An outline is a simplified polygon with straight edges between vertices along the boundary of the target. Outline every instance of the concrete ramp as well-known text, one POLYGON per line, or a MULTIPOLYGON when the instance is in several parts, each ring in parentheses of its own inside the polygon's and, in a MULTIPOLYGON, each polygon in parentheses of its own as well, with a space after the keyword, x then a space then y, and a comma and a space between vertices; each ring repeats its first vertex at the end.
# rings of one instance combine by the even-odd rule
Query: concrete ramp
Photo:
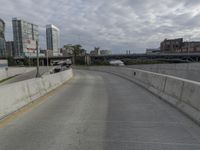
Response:
POLYGON ((193 81, 176 77, 173 76, 156 73, 151 72, 137 69, 133 69, 124 67, 110 67, 102 66, 100 67, 82 67, 81 69, 93 70, 97 71, 101 71, 115 74, 130 80, 134 82, 143 87, 174 106, 178 109, 180 110, 200 125, 200 83, 198 82, 193 81))

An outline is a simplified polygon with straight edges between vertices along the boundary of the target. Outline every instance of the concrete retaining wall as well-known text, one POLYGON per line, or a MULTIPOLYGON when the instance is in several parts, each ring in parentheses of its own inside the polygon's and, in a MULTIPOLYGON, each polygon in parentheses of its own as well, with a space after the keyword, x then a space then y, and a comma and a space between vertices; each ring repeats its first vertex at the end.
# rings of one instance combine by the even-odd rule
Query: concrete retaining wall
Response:
POLYGON ((191 80, 198 81, 200 82, 200 63, 181 63, 179 64, 158 64, 140 65, 134 65, 128 66, 129 68, 138 69, 154 72, 164 74, 176 76, 182 78, 191 80))
POLYGON ((121 76, 130 80, 134 82, 148 90, 163 99, 177 108, 183 112, 195 121, 200 124, 200 83, 198 82, 193 81, 176 77, 167 75, 160 74, 142 70, 122 67, 87 67, 83 68, 80 69, 83 69, 101 71, 115 74, 121 76))
POLYGON ((65 82, 71 79, 73 75, 72 69, 58 73, 49 75, 45 75, 41 78, 35 78, 28 80, 27 80, 6 85, 0 87, 0 118, 1 118, 17 110, 31 102, 40 97, 59 86, 65 82))
POLYGON ((35 67, 8 67, 7 71, 6 68, 0 68, 0 81, 7 78, 20 74, 32 71, 36 69, 35 67))

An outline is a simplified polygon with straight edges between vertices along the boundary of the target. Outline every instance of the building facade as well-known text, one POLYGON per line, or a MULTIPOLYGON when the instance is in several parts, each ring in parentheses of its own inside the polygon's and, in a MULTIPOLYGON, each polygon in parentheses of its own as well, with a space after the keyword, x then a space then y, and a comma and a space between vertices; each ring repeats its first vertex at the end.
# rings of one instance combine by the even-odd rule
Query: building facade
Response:
POLYGON ((4 57, 5 55, 5 34, 4 36, 5 32, 5 24, 3 20, 1 18, 0 20, 0 57, 4 57))
POLYGON ((183 41, 183 39, 181 38, 179 39, 165 39, 162 43, 161 41, 160 47, 160 51, 163 53, 200 53, 200 41, 183 41))
POLYGON ((14 53, 15 49, 14 46, 14 42, 12 41, 6 41, 6 51, 5 55, 8 57, 14 57, 14 53))
POLYGON ((165 40, 161 42, 160 47, 161 52, 166 53, 170 53, 177 52, 181 51, 181 49, 183 45, 183 38, 179 38, 177 39, 165 39, 165 40))
POLYGON ((100 55, 100 48, 99 47, 95 47, 94 50, 90 51, 90 55, 93 56, 100 55))
POLYGON ((199 53, 200 51, 200 42, 196 41, 192 41, 188 42, 189 41, 183 43, 183 48, 182 46, 181 52, 186 53, 199 53))
POLYGON ((35 43, 39 42, 39 26, 28 22, 17 18, 13 18, 12 22, 13 28, 13 35, 15 51, 14 50, 14 55, 19 57, 28 56, 36 56, 37 50, 37 44, 35 43))
POLYGON ((53 55, 55 56, 59 56, 60 54, 60 30, 55 26, 51 24, 49 25, 47 25, 46 28, 46 40, 47 48, 48 50, 52 50, 53 51, 53 55))

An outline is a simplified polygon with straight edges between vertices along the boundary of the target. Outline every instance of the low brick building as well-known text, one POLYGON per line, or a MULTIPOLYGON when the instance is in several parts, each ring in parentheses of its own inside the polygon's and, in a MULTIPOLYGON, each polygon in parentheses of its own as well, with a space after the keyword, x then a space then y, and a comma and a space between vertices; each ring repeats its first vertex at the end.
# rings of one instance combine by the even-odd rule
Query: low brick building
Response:
POLYGON ((161 52, 166 53, 180 52, 183 45, 183 38, 180 38, 176 39, 165 39, 165 40, 161 42, 160 47, 161 52))
POLYGON ((200 53, 200 41, 183 41, 183 38, 178 38, 180 39, 166 39, 160 43, 160 51, 163 53, 200 53))

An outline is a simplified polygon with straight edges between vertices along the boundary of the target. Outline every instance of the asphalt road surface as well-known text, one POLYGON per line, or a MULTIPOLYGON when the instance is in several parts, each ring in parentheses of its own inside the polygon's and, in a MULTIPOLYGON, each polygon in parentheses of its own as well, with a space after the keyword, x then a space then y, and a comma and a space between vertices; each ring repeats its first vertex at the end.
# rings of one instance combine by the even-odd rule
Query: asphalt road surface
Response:
POLYGON ((116 76, 106 73, 83 71, 75 71, 75 77, 61 88, 57 89, 54 93, 45 98, 44 102, 40 104, 28 111, 18 116, 7 123, 3 123, 0 128, 0 150, 200 150, 200 127, 194 123, 177 110, 145 90, 131 82, 116 76))

